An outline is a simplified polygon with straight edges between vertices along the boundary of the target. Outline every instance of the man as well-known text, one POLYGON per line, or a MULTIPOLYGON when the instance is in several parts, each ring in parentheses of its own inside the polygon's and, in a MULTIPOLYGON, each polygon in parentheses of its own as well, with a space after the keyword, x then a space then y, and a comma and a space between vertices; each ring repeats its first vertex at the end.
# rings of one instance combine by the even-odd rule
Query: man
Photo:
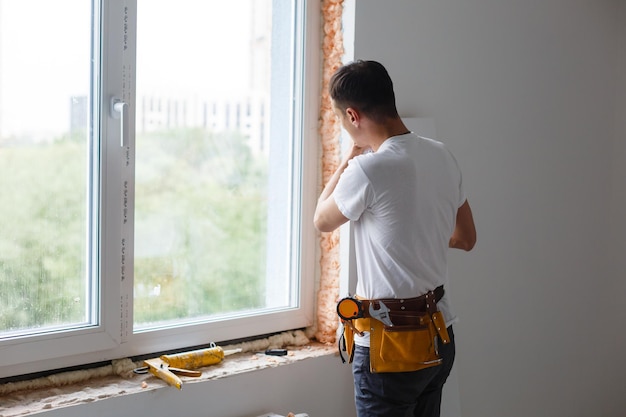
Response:
MULTIPOLYGON (((392 82, 386 70, 380 63, 372 61, 357 61, 339 68, 330 81, 330 93, 335 113, 354 142, 322 192, 316 208, 314 222, 318 231, 331 232, 349 220, 353 222, 358 280, 355 295, 364 300, 403 299, 418 297, 447 283, 447 251, 449 247, 470 251, 476 242, 476 233, 472 213, 463 189, 461 172, 454 157, 441 142, 420 137, 409 131, 397 113, 392 82)), ((416 371, 375 373, 370 370, 369 334, 366 330, 362 336, 355 334, 355 345, 352 367, 355 385, 355 399, 358 417, 440 416, 441 391, 453 365, 455 352, 454 337, 451 325, 455 320, 445 294, 436 304, 448 327, 449 344, 437 343, 441 364, 416 371)))

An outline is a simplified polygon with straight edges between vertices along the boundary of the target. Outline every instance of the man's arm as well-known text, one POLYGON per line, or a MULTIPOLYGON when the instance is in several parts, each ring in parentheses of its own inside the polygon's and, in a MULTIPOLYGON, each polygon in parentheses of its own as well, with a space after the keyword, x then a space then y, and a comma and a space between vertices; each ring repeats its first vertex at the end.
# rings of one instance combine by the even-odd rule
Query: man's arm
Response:
POLYGON ((466 200, 457 212, 455 229, 449 243, 449 247, 470 251, 474 246, 476 242, 476 230, 471 209, 467 200, 466 200))
POLYGON ((318 201, 314 221, 315 227, 321 232, 332 232, 340 226, 350 220, 342 214, 334 200, 331 193, 331 196, 327 199, 318 201))
POLYGON ((344 157, 340 165, 327 183, 318 200, 314 217, 314 224, 317 229, 322 232, 330 232, 336 229, 340 226, 350 220, 342 214, 334 200, 333 193, 341 175, 348 165, 348 162, 355 156, 360 155, 364 150, 361 148, 354 145, 344 157))

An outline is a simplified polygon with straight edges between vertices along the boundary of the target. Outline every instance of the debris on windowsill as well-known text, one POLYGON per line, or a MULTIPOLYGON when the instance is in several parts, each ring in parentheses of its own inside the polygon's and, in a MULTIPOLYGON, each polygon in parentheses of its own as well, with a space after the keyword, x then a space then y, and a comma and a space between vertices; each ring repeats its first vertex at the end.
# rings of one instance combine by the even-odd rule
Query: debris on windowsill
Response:
MULTIPOLYGON (((141 375, 133 373, 133 369, 142 366, 143 362, 134 362, 129 359, 120 359, 105 367, 67 372, 29 381, 11 382, 0 385, 0 416, 4 417, 25 416, 46 410, 93 402, 119 396, 159 389, 175 389, 162 380, 150 374, 141 375)), ((241 349, 242 352, 228 356, 221 363, 198 369, 203 374, 199 377, 182 377, 184 385, 210 381, 257 370, 284 365, 302 360, 336 353, 336 346, 317 342, 310 342, 302 331, 281 333, 265 339, 225 346, 224 350, 241 349), (265 354, 266 349, 287 348, 287 355, 278 356, 265 354)))

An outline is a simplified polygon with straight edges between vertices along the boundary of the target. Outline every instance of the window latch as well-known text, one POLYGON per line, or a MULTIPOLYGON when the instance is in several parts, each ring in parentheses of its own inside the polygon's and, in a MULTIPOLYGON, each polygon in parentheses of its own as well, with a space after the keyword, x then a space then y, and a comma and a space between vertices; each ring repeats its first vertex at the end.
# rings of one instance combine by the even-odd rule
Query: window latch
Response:
POLYGON ((124 148, 128 130, 128 119, 127 121, 128 113, 128 104, 118 97, 112 97, 110 105, 110 114, 113 119, 120 119, 120 146, 124 148))

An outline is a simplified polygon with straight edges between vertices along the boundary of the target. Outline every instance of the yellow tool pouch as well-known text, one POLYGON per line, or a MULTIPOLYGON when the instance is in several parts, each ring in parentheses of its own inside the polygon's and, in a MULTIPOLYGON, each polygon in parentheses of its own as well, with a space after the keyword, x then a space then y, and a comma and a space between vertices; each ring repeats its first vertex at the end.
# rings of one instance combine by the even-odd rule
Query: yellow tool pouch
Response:
POLYGON ((406 372, 419 370, 438 365, 442 362, 438 353, 437 338, 438 332, 430 315, 427 313, 422 315, 404 316, 401 321, 399 314, 394 314, 392 320, 396 322, 402 322, 406 324, 397 324, 390 327, 375 319, 370 319, 370 369, 372 373, 395 372, 406 372))
MULTIPOLYGON (((353 321, 354 327, 360 331, 370 331, 370 369, 373 373, 414 371, 438 365, 442 362, 438 352, 437 337, 439 333, 430 315, 427 313, 422 315, 404 316, 402 322, 413 322, 413 324, 400 324, 392 326, 386 326, 378 320, 371 318, 362 318, 353 321)), ((345 349, 350 363, 352 361, 354 349, 354 329, 344 324, 343 334, 345 343, 345 349)), ((441 338, 443 342, 447 344, 447 329, 443 327, 445 334, 441 338)), ((400 321, 397 314, 394 314, 394 321, 400 321)))

